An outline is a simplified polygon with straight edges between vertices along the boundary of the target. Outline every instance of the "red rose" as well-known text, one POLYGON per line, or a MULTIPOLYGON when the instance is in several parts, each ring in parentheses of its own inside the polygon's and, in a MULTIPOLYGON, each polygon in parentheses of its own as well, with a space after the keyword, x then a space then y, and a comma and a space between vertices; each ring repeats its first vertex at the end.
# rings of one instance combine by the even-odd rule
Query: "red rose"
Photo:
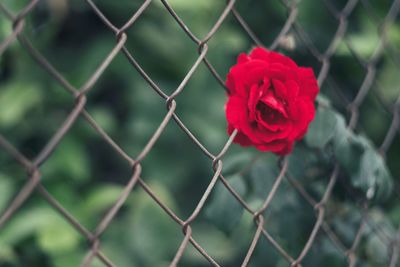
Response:
POLYGON ((226 116, 228 123, 228 133, 231 134, 235 129, 239 130, 233 142, 246 146, 253 146, 262 151, 271 151, 277 154, 283 155, 291 152, 295 141, 301 139, 307 131, 309 123, 313 120, 315 113, 314 101, 319 90, 312 68, 300 67, 287 56, 258 47, 248 55, 243 53, 238 56, 237 63, 230 70, 227 76, 226 85, 229 90, 228 100, 226 104, 226 116))

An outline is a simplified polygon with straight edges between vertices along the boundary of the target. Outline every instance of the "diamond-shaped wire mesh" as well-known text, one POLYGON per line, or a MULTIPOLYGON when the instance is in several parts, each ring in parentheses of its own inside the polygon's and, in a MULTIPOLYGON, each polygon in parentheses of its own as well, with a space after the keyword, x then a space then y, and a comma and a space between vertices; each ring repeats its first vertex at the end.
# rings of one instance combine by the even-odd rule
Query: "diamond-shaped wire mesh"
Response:
MULTIPOLYGON (((0 215, 0 231, 8 223, 12 224, 13 216, 30 201, 30 197, 35 191, 89 242, 86 256, 82 260, 81 266, 90 266, 96 257, 106 266, 116 266, 113 262, 102 250, 102 235, 111 225, 130 195, 134 195, 133 189, 139 187, 183 230, 180 244, 174 257, 170 259, 169 266, 178 266, 188 247, 192 246, 213 266, 221 266, 195 237, 192 226, 204 210, 205 204, 217 183, 222 183, 235 199, 254 220, 253 237, 243 254, 241 266, 250 266, 256 246, 263 240, 269 243, 289 266, 302 266, 303 261, 314 245, 318 251, 317 239, 319 235, 326 235, 347 260, 348 266, 356 266, 359 256, 357 252, 367 227, 375 231, 390 252, 387 256, 386 266, 394 267, 399 266, 400 236, 389 236, 370 220, 368 199, 357 195, 346 185, 339 185, 338 178, 341 171, 338 163, 334 163, 331 174, 320 198, 312 196, 294 174, 288 172, 288 157, 282 157, 279 162, 280 173, 275 177, 264 177, 274 182, 260 209, 254 209, 223 175, 223 157, 231 146, 236 131, 218 148, 208 148, 183 121, 176 111, 180 101, 184 102, 184 96, 177 100, 199 67, 204 64, 219 84, 221 88, 225 89, 223 74, 219 74, 207 57, 210 42, 228 17, 235 18, 234 26, 242 28, 254 45, 263 45, 274 51, 280 47, 297 50, 294 40, 307 49, 306 55, 317 62, 315 70, 318 78, 319 85, 327 87, 342 100, 343 109, 348 111, 349 118, 347 128, 357 129, 362 106, 368 94, 374 94, 381 106, 391 116, 391 123, 379 148, 380 154, 385 158, 388 150, 398 136, 400 104, 400 95, 395 103, 388 103, 381 99, 377 75, 383 55, 388 54, 398 70, 400 70, 397 44, 388 41, 388 30, 396 21, 400 8, 400 0, 386 1, 391 3, 384 19, 379 18, 369 0, 348 0, 339 10, 334 1, 324 0, 325 8, 329 11, 337 26, 327 46, 322 50, 314 44, 313 38, 319 38, 306 31, 298 21, 300 1, 281 0, 281 5, 287 12, 287 18, 280 31, 273 39, 271 43, 263 43, 246 21, 234 0, 227 1, 224 8, 207 33, 202 37, 196 36, 167 0, 161 0, 163 7, 177 23, 180 29, 197 48, 198 56, 180 83, 172 93, 168 93, 152 79, 152 75, 146 72, 126 45, 135 24, 151 6, 152 0, 145 0, 126 22, 120 27, 116 26, 98 6, 95 1, 85 0, 87 6, 94 14, 116 38, 114 46, 83 85, 76 89, 35 46, 24 32, 26 19, 39 6, 40 0, 33 0, 16 13, 10 12, 6 4, 0 3, 1 14, 12 23, 12 33, 0 42, 0 55, 4 55, 14 42, 19 42, 40 67, 67 92, 75 102, 72 109, 54 134, 36 156, 32 159, 24 155, 4 136, 0 134, 0 147, 27 171, 27 181, 0 215), (94 230, 89 230, 76 218, 48 191, 41 181, 41 166, 48 161, 59 144, 67 135, 80 116, 96 131, 103 142, 110 146, 118 157, 129 164, 132 170, 131 175, 118 199, 99 221, 94 230), (106 71, 108 67, 118 55, 122 55, 136 70, 150 87, 165 102, 166 112, 157 128, 138 154, 130 155, 123 146, 109 136, 86 109, 90 93, 106 71), (214 170, 207 187, 189 216, 181 217, 160 198, 142 176, 142 164, 167 126, 175 122, 182 131, 209 160, 209 165, 214 170), (285 180, 289 181, 291 191, 297 191, 315 212, 314 224, 301 251, 295 255, 288 252, 282 244, 282 240, 269 232, 269 221, 265 213, 285 180), (357 222, 357 232, 350 246, 344 242, 326 218, 329 212, 329 202, 334 188, 341 186, 359 209, 361 219, 357 222), (366 58, 357 50, 350 39, 345 36, 349 25, 349 18, 357 7, 367 14, 379 35, 379 41, 372 55, 366 58), (363 69, 364 76, 354 96, 350 98, 331 74, 336 62, 332 60, 340 45, 345 45, 353 56, 353 60, 363 69)), ((399 196, 399 187, 395 184, 395 194, 399 196)), ((261 3, 255 2, 250 3, 256 6, 261 3)))

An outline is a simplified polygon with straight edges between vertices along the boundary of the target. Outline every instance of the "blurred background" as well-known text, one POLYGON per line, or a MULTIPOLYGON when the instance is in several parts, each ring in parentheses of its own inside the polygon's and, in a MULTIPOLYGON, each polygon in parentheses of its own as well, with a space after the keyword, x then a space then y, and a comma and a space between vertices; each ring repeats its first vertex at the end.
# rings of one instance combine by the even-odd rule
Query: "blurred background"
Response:
MULTIPOLYGON (((395 1, 383 0, 359 1, 347 20, 347 29, 330 61, 330 71, 320 90, 318 118, 304 141, 300 142, 289 159, 289 173, 314 199, 320 199, 326 188, 335 157, 339 156, 342 169, 327 206, 326 221, 345 248, 351 248, 361 222, 365 224, 360 242, 355 251, 358 266, 388 266, 400 248, 400 215, 399 184, 400 139, 398 133, 382 158, 377 151, 385 138, 393 119, 393 110, 400 92, 399 58, 400 40, 399 18, 385 30, 388 45, 374 65, 376 71, 371 88, 359 108, 359 120, 350 145, 337 140, 346 130, 337 126, 350 118, 349 105, 359 91, 368 70, 357 62, 370 58, 383 36, 379 25, 395 1), (312 141, 322 139, 317 145, 312 141)), ((93 230, 117 198, 132 175, 130 165, 112 149, 83 118, 79 118, 41 168, 43 186, 86 228, 93 230)), ((36 63, 23 46, 15 40, 0 57, 0 134, 29 159, 34 158, 54 134, 74 106, 74 97, 36 63)), ((53 66, 76 88, 81 88, 116 44, 116 39, 112 31, 106 27, 85 1, 71 0, 42 0, 26 17, 23 33, 53 66)), ((136 71, 123 54, 119 53, 87 95, 86 109, 100 126, 133 158, 141 151, 166 114, 165 102, 136 71)), ((79 266, 90 246, 87 240, 82 236, 37 193, 33 194, 0 230, 0 266, 58 267, 79 266)), ((144 190, 136 186, 114 220, 101 237, 101 248, 116 266, 169 266, 183 238, 181 227, 170 218, 144 190)), ((142 164, 142 177, 162 201, 182 218, 187 218, 195 208, 213 175, 212 163, 172 120, 142 164)), ((176 89, 198 57, 197 46, 182 30, 160 1, 154 0, 127 33, 127 48, 150 77, 169 95, 176 89)), ((239 266, 245 256, 256 229, 252 218, 223 186, 217 184, 200 215, 192 224, 194 238, 222 266, 239 266)), ((212 75, 205 65, 201 64, 177 99, 177 115, 210 152, 217 154, 227 140, 224 106, 226 95, 224 89, 212 75)), ((266 213, 266 228, 276 241, 295 259, 305 245, 316 220, 314 209, 285 178, 266 213)), ((276 156, 232 145, 225 156, 223 172, 232 185, 253 208, 259 207, 268 194, 279 170, 276 156)), ((305 0, 298 3, 296 20, 321 54, 328 48, 339 25, 339 20, 332 15, 330 8, 341 10, 347 1, 343 0, 317 1, 305 0)), ((249 51, 255 44, 230 13, 210 42, 207 57, 223 79, 239 53, 249 51)), ((261 42, 267 47, 272 44, 287 20, 288 8, 279 1, 237 1, 235 7, 261 42)), ((205 0, 198 1, 168 0, 171 6, 196 36, 203 38, 215 23, 225 7, 225 1, 205 0)), ((27 176, 22 166, 0 147, 0 216, 26 182, 27 176)), ((303 262, 303 266, 324 267, 348 266, 348 256, 321 230, 303 262)), ((277 50, 290 56, 300 65, 313 67, 317 76, 322 64, 292 27, 277 50)), ((115 26, 121 27, 141 5, 142 1, 121 0, 117 1, 95 0, 95 4, 115 26)), ((249 266, 290 266, 265 238, 261 237, 249 266)), ((198 267, 210 265, 198 251, 189 245, 179 266, 198 267)), ((12 22, 0 11, 0 42, 12 33, 12 22)), ((2 4, 16 15, 29 1, 21 0, 1 0, 2 4)), ((91 266, 105 266, 96 259, 91 266)))

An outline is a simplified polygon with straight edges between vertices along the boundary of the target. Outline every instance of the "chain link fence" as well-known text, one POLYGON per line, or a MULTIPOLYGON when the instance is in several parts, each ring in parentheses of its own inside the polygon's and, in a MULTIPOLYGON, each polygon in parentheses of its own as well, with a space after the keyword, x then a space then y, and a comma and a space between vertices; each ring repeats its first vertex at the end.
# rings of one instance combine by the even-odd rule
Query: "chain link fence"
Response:
MULTIPOLYGON (((176 112, 180 101, 185 102, 182 94, 198 68, 204 64, 223 90, 225 73, 219 73, 208 58, 209 44, 227 18, 235 19, 228 22, 242 29, 254 45, 265 46, 272 50, 283 48, 293 52, 299 47, 305 47, 307 57, 317 62, 314 70, 323 93, 329 89, 340 101, 342 111, 347 111, 348 120, 347 129, 358 130, 362 106, 370 95, 379 102, 379 109, 384 109, 391 122, 379 147, 379 152, 384 159, 394 142, 399 142, 398 130, 399 126, 400 96, 393 102, 388 102, 382 97, 377 74, 382 66, 382 60, 391 60, 399 72, 398 43, 392 43, 388 36, 389 29, 394 25, 398 27, 397 17, 400 10, 400 0, 388 1, 390 5, 383 19, 379 17, 369 0, 349 0, 341 6, 329 0, 323 0, 326 9, 338 25, 327 46, 323 49, 316 46, 311 36, 298 21, 299 9, 303 2, 282 0, 280 4, 287 12, 285 21, 271 43, 263 43, 242 16, 235 0, 228 1, 210 30, 202 37, 195 35, 190 28, 167 0, 161 0, 163 7, 197 48, 198 56, 183 79, 172 93, 168 93, 146 72, 126 45, 130 37, 131 28, 151 6, 152 0, 145 0, 126 22, 120 27, 115 25, 94 1, 90 0, 85 1, 91 11, 115 37, 115 45, 86 82, 79 88, 72 85, 32 43, 25 33, 26 20, 41 4, 39 0, 32 0, 17 12, 11 12, 5 3, 0 3, 1 15, 12 23, 12 32, 0 42, 0 55, 5 55, 12 44, 18 42, 36 63, 37 67, 41 68, 65 90, 69 93, 75 104, 53 136, 34 158, 27 158, 5 135, 0 135, 0 146, 7 157, 16 160, 27 172, 26 182, 0 214, 0 231, 9 224, 13 224, 13 218, 30 200, 35 191, 74 228, 88 241, 87 253, 81 262, 81 266, 91 266, 94 260, 99 260, 106 266, 117 266, 102 248, 102 236, 117 217, 129 197, 135 194, 134 189, 140 187, 182 230, 181 242, 170 259, 168 266, 178 266, 190 246, 194 247, 211 266, 222 266, 198 239, 192 226, 204 211, 208 201, 217 184, 222 184, 233 197, 230 201, 236 201, 254 221, 252 239, 242 253, 241 266, 252 266, 256 248, 262 240, 271 246, 290 267, 304 266, 304 260, 312 249, 318 251, 321 245, 317 240, 322 236, 327 237, 346 260, 348 266, 376 266, 372 265, 360 265, 359 247, 363 245, 365 233, 372 230, 389 252, 382 266, 399 267, 400 241, 400 230, 394 235, 389 235, 371 217, 370 210, 371 202, 366 196, 356 193, 353 188, 339 178, 342 171, 339 162, 333 162, 329 178, 325 183, 322 196, 315 196, 289 169, 289 159, 285 156, 278 161, 279 173, 276 177, 264 177, 273 182, 267 196, 258 208, 254 208, 243 195, 234 188, 224 174, 224 156, 231 147, 235 132, 219 148, 206 146, 176 112), (98 136, 124 161, 132 167, 131 175, 118 198, 93 230, 88 229, 63 206, 42 182, 41 166, 51 158, 52 154, 81 116, 97 132, 98 136), (138 73, 157 95, 165 102, 166 112, 161 122, 138 154, 132 155, 103 129, 87 110, 86 106, 91 100, 88 93, 94 90, 95 84, 100 81, 109 66, 118 55, 123 55, 138 73), (208 184, 189 216, 183 217, 166 204, 142 176, 142 164, 168 125, 174 122, 196 146, 198 153, 203 153, 208 159, 214 174, 208 178, 208 184), (314 223, 300 252, 295 254, 282 245, 282 239, 271 233, 269 227, 270 218, 265 214, 285 181, 290 186, 284 190, 298 193, 315 212, 314 223), (343 241, 332 224, 335 215, 330 203, 335 188, 352 200, 360 215, 352 242, 343 241), (356 9, 360 9, 367 14, 379 36, 379 41, 370 57, 363 57, 346 34, 351 16, 356 9), (344 45, 350 52, 353 60, 363 71, 364 77, 352 98, 334 77, 332 69, 337 70, 333 58, 339 47, 344 45)), ((395 180, 393 199, 399 201, 399 185, 395 180)), ((259 2, 248 3, 257 6, 259 2)))

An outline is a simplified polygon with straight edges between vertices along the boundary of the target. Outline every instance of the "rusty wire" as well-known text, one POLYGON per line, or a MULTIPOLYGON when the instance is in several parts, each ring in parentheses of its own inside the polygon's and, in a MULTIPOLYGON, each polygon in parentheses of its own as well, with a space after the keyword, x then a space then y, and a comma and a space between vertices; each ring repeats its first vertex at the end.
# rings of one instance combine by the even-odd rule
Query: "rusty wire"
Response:
MULTIPOLYGON (((399 56, 387 38, 387 30, 397 17, 400 7, 400 0, 394 0, 385 18, 381 21, 374 16, 374 11, 367 0, 349 0, 341 10, 337 10, 328 0, 323 1, 328 9, 337 21, 338 25, 329 45, 324 51, 319 51, 308 34, 297 20, 299 1, 279 0, 287 12, 287 20, 271 44, 263 44, 247 23, 235 6, 235 0, 228 0, 219 17, 205 36, 201 38, 194 34, 166 0, 160 0, 166 9, 189 39, 194 42, 198 50, 198 57, 176 89, 169 95, 163 91, 142 68, 133 55, 125 46, 128 36, 127 32, 148 7, 152 0, 145 0, 137 10, 122 27, 117 27, 109 20, 92 0, 85 0, 93 12, 116 37, 116 44, 89 79, 79 89, 72 86, 32 44, 24 34, 25 19, 38 4, 39 0, 32 0, 16 14, 11 13, 4 4, 0 3, 0 11, 12 22, 13 28, 11 34, 0 42, 0 56, 16 39, 40 66, 74 98, 75 103, 62 124, 40 152, 34 159, 28 159, 11 144, 4 136, 0 135, 0 146, 27 171, 27 181, 0 216, 0 230, 13 216, 35 190, 67 221, 90 243, 90 247, 80 266, 89 266, 95 257, 108 266, 116 266, 101 250, 101 236, 111 223, 135 186, 141 187, 183 231, 183 237, 174 257, 170 262, 170 266, 177 266, 190 243, 213 266, 221 266, 194 238, 191 225, 198 217, 215 186, 219 182, 225 186, 234 197, 254 219, 254 234, 240 266, 248 266, 252 258, 254 250, 261 238, 265 238, 288 263, 291 267, 299 267, 315 242, 317 235, 325 234, 345 257, 349 266, 355 266, 357 262, 357 250, 367 225, 377 232, 384 243, 392 247, 390 258, 388 262, 390 267, 398 266, 400 254, 400 229, 395 237, 385 236, 369 219, 367 198, 358 203, 362 216, 357 232, 350 247, 344 244, 326 219, 326 209, 333 189, 337 184, 340 166, 336 163, 327 182, 324 193, 320 199, 316 199, 309 194, 302 184, 297 181, 288 170, 288 160, 285 156, 279 161, 280 174, 276 177, 264 177, 275 181, 268 195, 259 209, 255 211, 230 184, 223 174, 223 158, 237 133, 236 129, 219 151, 211 152, 182 121, 175 111, 178 104, 175 99, 183 90, 200 64, 204 63, 221 87, 226 90, 224 81, 207 58, 208 44, 228 16, 232 15, 243 30, 256 45, 264 45, 273 50, 278 48, 286 36, 291 32, 296 35, 312 56, 319 62, 318 81, 320 87, 326 82, 340 92, 330 74, 331 60, 341 42, 345 43, 361 67, 365 69, 365 76, 355 98, 351 100, 346 99, 350 118, 347 127, 353 129, 357 128, 360 107, 375 83, 379 89, 376 79, 377 63, 384 53, 390 53, 396 65, 400 70, 399 56), (48 159, 80 115, 97 133, 132 169, 131 175, 118 199, 100 221, 94 231, 89 231, 75 218, 49 193, 41 182, 40 166, 48 159), (156 130, 138 155, 131 156, 110 137, 97 123, 85 108, 87 99, 86 94, 90 91, 117 54, 123 54, 132 66, 165 102, 167 110, 164 117, 156 130), (209 179, 209 183, 201 198, 188 218, 181 218, 160 199, 143 178, 141 162, 151 150, 170 121, 174 121, 208 159, 214 174, 209 179), (314 208, 316 220, 307 241, 298 255, 290 255, 268 231, 268 224, 264 215, 284 179, 314 208), (361 58, 346 37, 349 17, 358 5, 363 6, 375 21, 380 38, 379 43, 371 57, 366 60, 361 58)), ((398 132, 400 120, 400 96, 394 104, 384 106, 392 115, 392 122, 379 149, 381 155, 385 157, 398 132)))

